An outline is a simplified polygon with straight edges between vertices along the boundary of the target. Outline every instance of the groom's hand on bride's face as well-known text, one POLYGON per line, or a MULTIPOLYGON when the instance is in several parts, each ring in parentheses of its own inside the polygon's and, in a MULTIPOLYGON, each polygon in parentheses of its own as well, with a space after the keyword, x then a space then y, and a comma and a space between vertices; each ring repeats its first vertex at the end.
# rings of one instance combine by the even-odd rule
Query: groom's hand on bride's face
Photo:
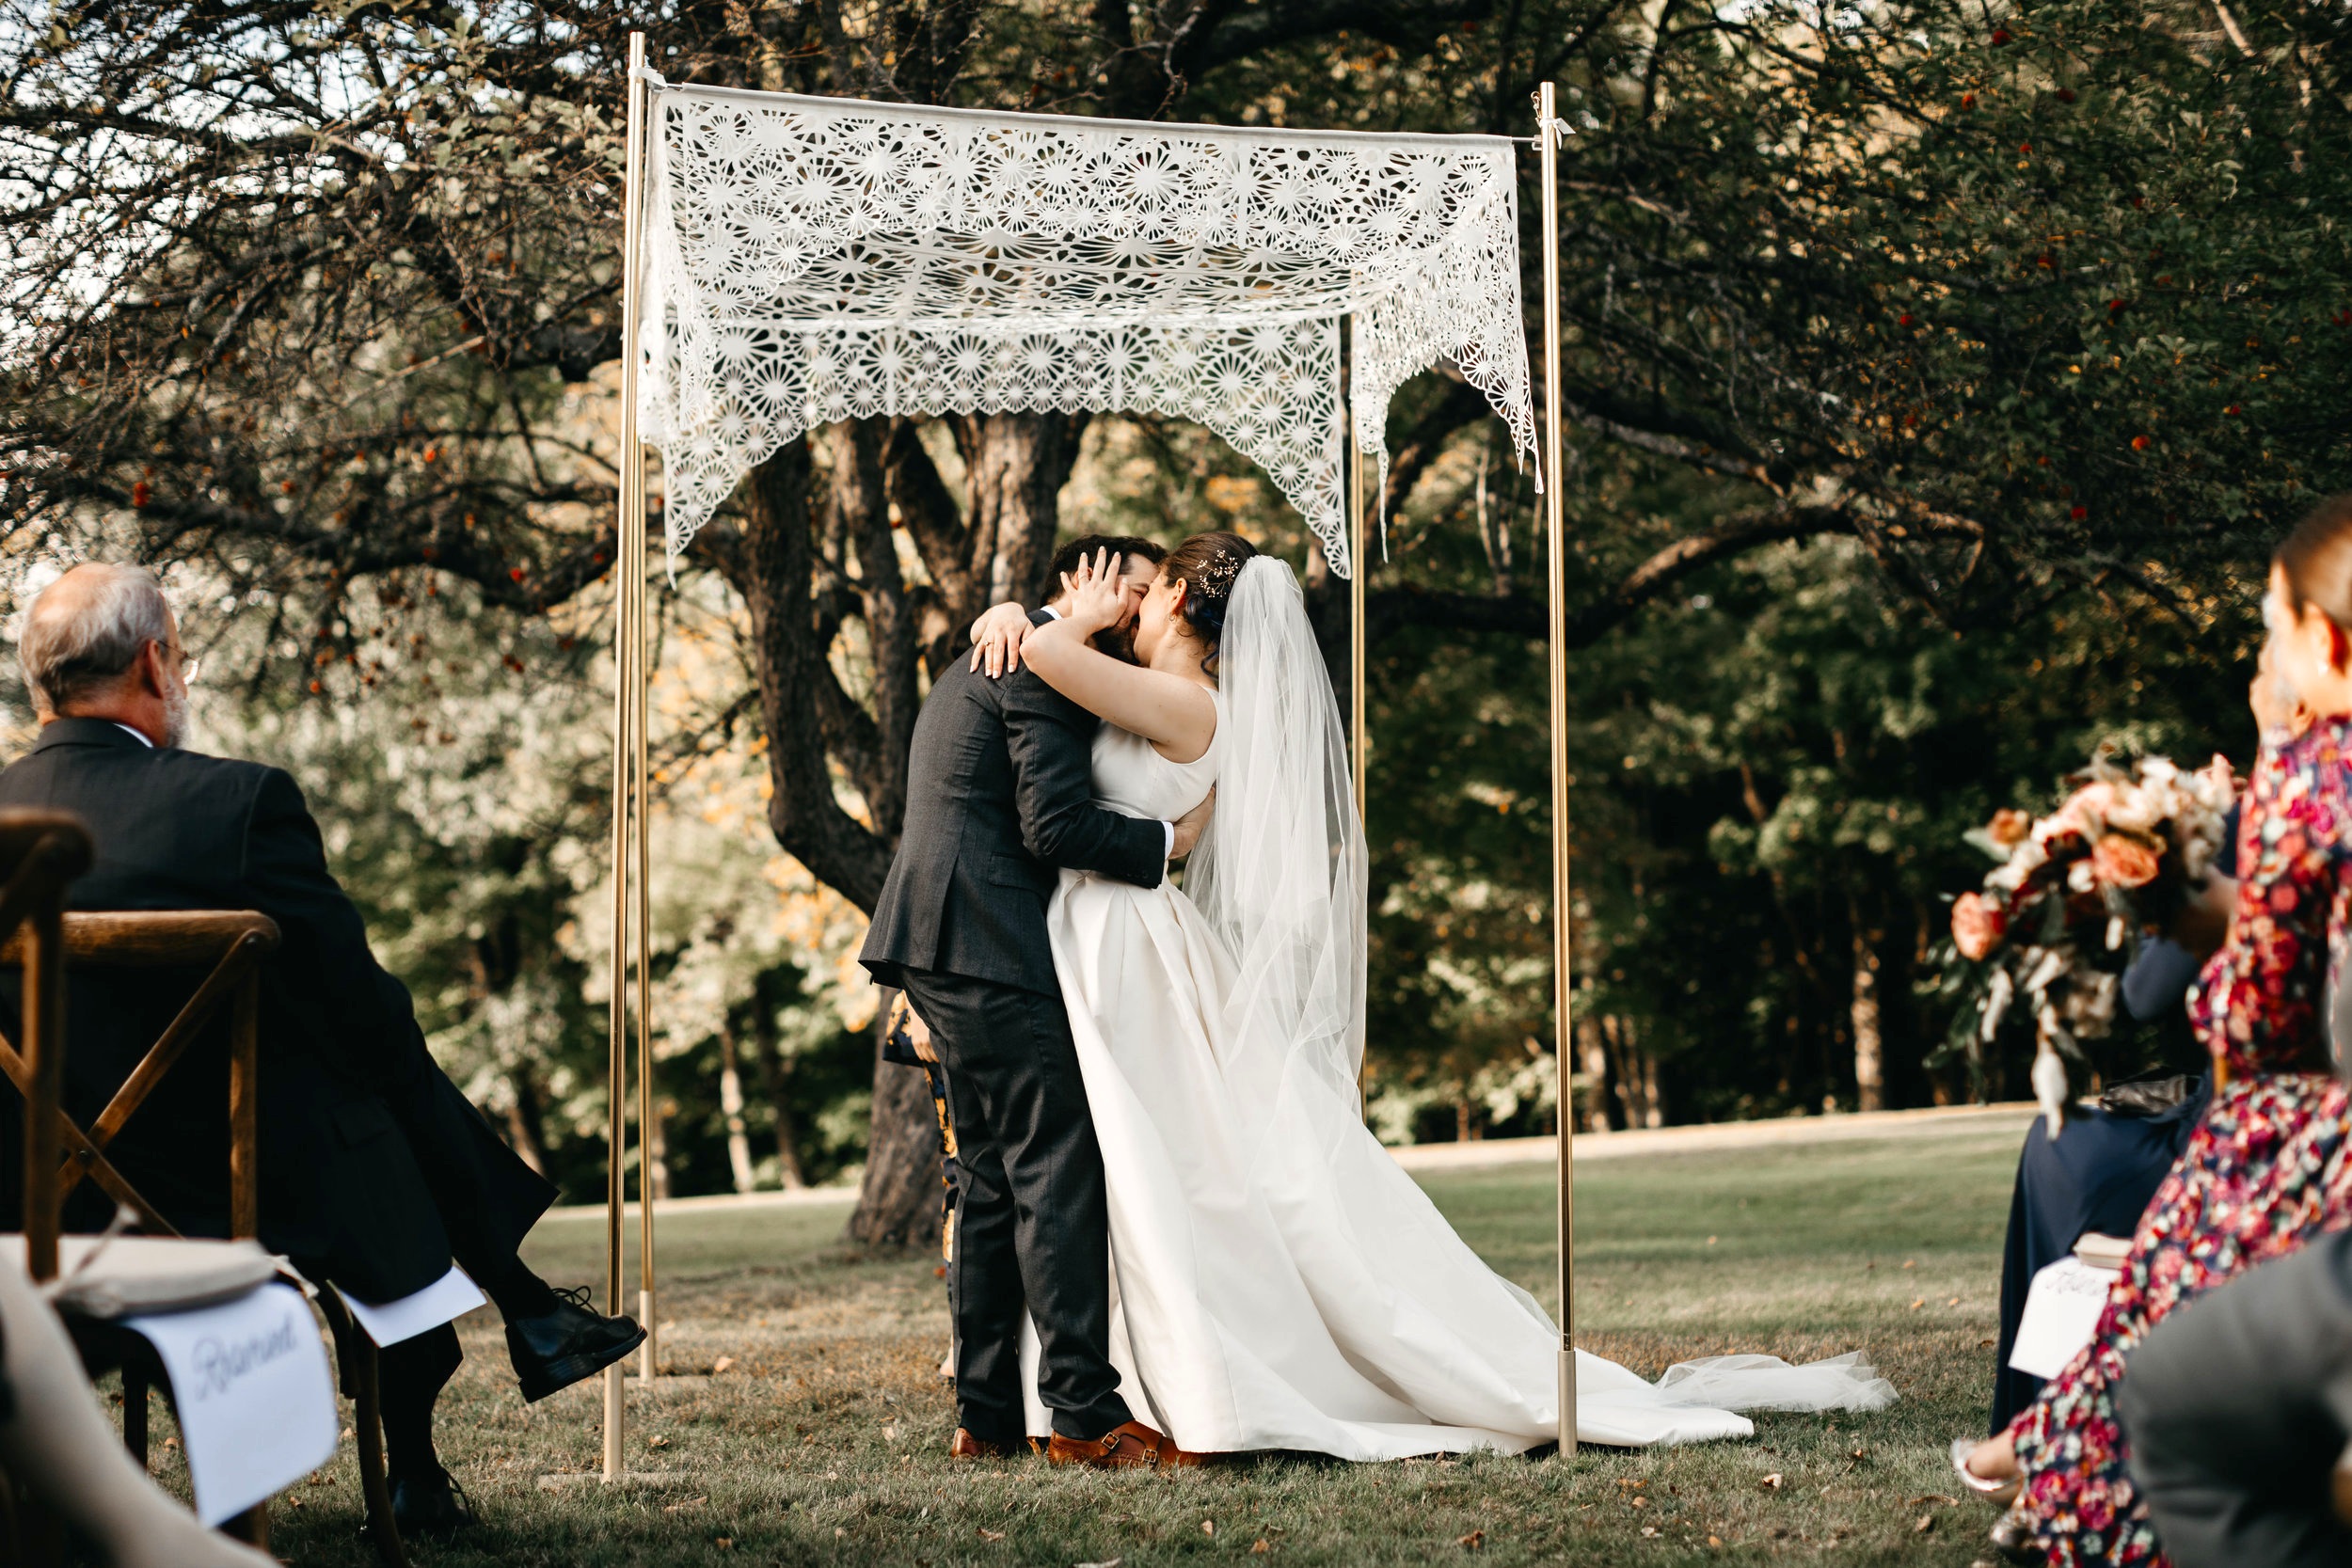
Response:
POLYGON ((1202 801, 1173 823, 1174 835, 1170 852, 1171 859, 1181 860, 1185 859, 1196 846, 1211 816, 1215 799, 1215 787, 1202 801))

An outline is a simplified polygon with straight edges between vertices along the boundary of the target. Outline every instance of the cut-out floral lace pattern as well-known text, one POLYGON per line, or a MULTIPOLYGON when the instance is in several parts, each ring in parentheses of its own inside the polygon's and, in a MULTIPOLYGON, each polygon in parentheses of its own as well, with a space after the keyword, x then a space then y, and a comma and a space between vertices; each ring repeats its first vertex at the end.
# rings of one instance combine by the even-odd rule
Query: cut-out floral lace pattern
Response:
POLYGON ((646 439, 665 452, 668 546, 675 556, 754 466, 807 428, 849 418, 1055 409, 1155 413, 1200 422, 1260 466, 1316 531, 1334 567, 1346 573, 1339 318, 1354 319, 1351 410, 1360 444, 1387 473, 1383 423, 1391 396, 1408 376, 1449 358, 1507 420, 1519 451, 1534 451, 1511 143, 1493 137, 1380 136, 1091 121, 663 86, 656 90, 640 408, 646 439))

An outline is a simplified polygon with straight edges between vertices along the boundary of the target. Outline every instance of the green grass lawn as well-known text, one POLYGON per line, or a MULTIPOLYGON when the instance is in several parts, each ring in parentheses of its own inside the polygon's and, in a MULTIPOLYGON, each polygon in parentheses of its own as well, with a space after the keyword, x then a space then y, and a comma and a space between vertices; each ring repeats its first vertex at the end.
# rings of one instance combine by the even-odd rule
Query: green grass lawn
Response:
MULTIPOLYGON (((1901 1392, 1901 1402, 1874 1416, 1762 1416, 1754 1441, 1639 1452, 1586 1449, 1572 1461, 1480 1458, 1364 1467, 1283 1458, 1175 1474, 1053 1472, 1039 1460, 953 1465, 944 1457, 953 1405, 936 1372, 948 1335, 944 1291, 929 1258, 859 1256, 838 1245, 843 1205, 692 1211, 662 1221, 666 1380, 628 1394, 630 1464, 674 1475, 657 1486, 543 1485, 548 1474, 600 1466, 600 1386, 592 1382, 528 1408, 515 1392, 494 1315, 465 1323, 468 1362, 442 1405, 443 1451, 486 1521, 461 1543, 415 1548, 418 1562, 573 1568, 682 1564, 1148 1565, 1181 1562, 1663 1564, 1780 1560, 1835 1551, 1834 1561, 1965 1565, 1978 1559, 1989 1511, 1956 1501, 1942 1453, 1950 1437, 1981 1425, 1996 1315, 1997 1257, 2016 1135, 1953 1132, 1888 1141, 1591 1162, 1580 1176, 1577 1246, 1580 1343, 1654 1376, 1673 1360, 1728 1351, 1767 1351, 1796 1360, 1861 1348, 1901 1392)), ((1549 1168, 1517 1167, 1432 1179, 1429 1190, 1486 1259, 1554 1305, 1549 1168)), ((367 1564, 348 1444, 338 1466, 275 1506, 273 1546, 294 1562, 367 1564)), ((602 1220, 558 1215, 533 1237, 532 1261, 559 1283, 601 1282, 602 1220)))

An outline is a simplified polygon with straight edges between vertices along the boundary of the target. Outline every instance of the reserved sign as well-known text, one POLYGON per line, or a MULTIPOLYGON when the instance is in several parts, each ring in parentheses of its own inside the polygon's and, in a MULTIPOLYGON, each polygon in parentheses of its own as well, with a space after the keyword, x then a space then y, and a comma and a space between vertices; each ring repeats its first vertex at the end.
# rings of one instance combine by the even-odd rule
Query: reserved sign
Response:
POLYGON ((2057 1376, 2090 1340, 2118 1274, 2113 1270, 2095 1266, 2070 1256, 2039 1271, 2033 1277, 2009 1363, 2013 1369, 2045 1380, 2057 1376))
POLYGON ((131 1317, 122 1322, 153 1345, 168 1375, 199 1517, 208 1527, 220 1524, 323 1465, 332 1457, 337 1440, 337 1410, 328 1363, 315 1319, 298 1290, 273 1282, 230 1303, 187 1311, 131 1317))

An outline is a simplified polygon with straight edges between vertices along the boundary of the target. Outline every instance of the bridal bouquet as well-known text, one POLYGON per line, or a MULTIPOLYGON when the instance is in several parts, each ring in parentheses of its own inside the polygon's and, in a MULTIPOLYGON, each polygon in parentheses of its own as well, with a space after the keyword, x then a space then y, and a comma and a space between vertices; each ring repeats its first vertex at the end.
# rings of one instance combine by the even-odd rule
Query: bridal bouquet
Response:
POLYGON ((2204 768, 2188 773, 2162 756, 2121 763, 2105 750, 2069 781, 2071 792, 2056 812, 2037 820, 2021 811, 2003 810, 1966 839, 1999 863, 1979 889, 1955 900, 1939 990, 1956 1003, 1950 1032, 1931 1066, 1963 1057, 1980 1080, 1984 1050, 2022 1010, 2035 1029, 2036 1053, 2030 1080, 2053 1137, 2062 1124, 2065 1103, 2097 1068, 2085 1046, 2113 1033, 2124 963, 2139 940, 2162 933, 2205 883, 2236 788, 2228 763, 2218 755, 2204 768))

